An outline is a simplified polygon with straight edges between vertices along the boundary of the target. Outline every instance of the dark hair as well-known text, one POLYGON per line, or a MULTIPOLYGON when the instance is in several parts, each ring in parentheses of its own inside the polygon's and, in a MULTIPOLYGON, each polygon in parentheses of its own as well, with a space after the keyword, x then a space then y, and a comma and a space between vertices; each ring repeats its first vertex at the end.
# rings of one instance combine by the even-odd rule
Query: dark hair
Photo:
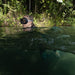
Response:
POLYGON ((24 18, 20 19, 21 24, 27 24, 28 22, 27 18, 24 18))

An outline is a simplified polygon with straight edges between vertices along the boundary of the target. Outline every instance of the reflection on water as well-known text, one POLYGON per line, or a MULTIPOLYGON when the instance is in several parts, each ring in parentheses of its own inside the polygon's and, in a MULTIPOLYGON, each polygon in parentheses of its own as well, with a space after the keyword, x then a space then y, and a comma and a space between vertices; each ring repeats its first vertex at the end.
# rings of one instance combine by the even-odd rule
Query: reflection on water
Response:
POLYGON ((1 27, 0 30, 0 75, 40 75, 38 74, 43 75, 75 75, 75 55, 73 54, 72 54, 75 50, 75 40, 74 38, 75 34, 74 27, 68 27, 64 28, 64 27, 59 28, 59 27, 48 28, 42 27, 44 28, 35 28, 30 32, 24 32, 22 28, 8 27, 1 27), (65 52, 62 52, 63 51, 65 52), (70 52, 72 53, 69 53, 70 52))

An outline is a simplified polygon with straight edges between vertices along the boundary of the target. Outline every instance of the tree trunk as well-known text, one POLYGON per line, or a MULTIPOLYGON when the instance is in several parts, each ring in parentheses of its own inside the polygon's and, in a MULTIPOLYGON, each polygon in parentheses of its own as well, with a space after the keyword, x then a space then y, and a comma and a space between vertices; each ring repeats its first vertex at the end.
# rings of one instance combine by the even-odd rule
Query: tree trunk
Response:
POLYGON ((75 11, 75 0, 73 0, 73 8, 75 11))
POLYGON ((35 14, 37 10, 37 5, 36 0, 35 1, 35 14))
POLYGON ((31 0, 29 0, 29 14, 31 11, 31 0))

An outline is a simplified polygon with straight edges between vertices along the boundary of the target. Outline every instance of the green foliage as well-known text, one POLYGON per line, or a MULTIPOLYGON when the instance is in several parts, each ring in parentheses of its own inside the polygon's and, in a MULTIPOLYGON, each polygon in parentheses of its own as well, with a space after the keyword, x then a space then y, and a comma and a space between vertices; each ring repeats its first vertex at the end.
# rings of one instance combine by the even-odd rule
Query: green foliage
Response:
MULTIPOLYGON (((1 4, 0 5, 1 5, 0 10, 1 14, 5 14, 6 15, 2 15, 0 16, 7 17, 8 19, 8 16, 7 16, 9 13, 10 12, 13 14, 8 15, 13 17, 10 18, 15 18, 15 21, 13 21, 13 20, 9 18, 9 19, 7 22, 10 21, 8 24, 10 25, 11 20, 15 23, 12 23, 12 26, 19 23, 20 22, 16 23, 14 22, 19 21, 20 16, 27 14, 32 15, 34 15, 34 21, 37 26, 40 27, 44 25, 44 26, 48 26, 57 25, 57 26, 61 25, 65 23, 66 25, 66 23, 69 24, 71 24, 71 22, 69 23, 69 19, 70 19, 71 21, 72 17, 73 13, 72 14, 73 10, 73 7, 72 9, 73 5, 72 0, 71 1, 67 0, 68 1, 63 1, 63 3, 60 3, 55 0, 46 0, 36 1, 34 0, 34 4, 32 1, 31 4, 32 2, 31 7, 31 12, 29 13, 28 14, 29 10, 29 2, 26 0, 20 0, 22 1, 18 0, 14 0, 8 1, 10 0, 2 2, 2 0, 1 0, 1 4), (44 20, 41 25, 41 22, 44 18, 44 20), (41 14, 45 13, 44 14, 44 15, 41 14), (68 16, 69 18, 68 20, 68 16), (18 21, 17 19, 18 17, 18 21)), ((4 18, 1 22, 1 25, 2 23, 4 20, 4 18)))

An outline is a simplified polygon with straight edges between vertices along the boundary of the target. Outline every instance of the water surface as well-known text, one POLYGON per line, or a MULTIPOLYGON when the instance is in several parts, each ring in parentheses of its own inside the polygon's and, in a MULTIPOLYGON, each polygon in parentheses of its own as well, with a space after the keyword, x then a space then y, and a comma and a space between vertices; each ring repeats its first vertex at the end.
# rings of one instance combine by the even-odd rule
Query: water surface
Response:
POLYGON ((1 27, 0 30, 0 74, 3 75, 39 75, 37 74, 44 75, 75 75, 75 54, 74 56, 75 48, 75 38, 74 40, 75 34, 75 28, 73 27, 57 27, 49 28, 45 27, 41 28, 34 28, 32 31, 28 32, 23 31, 23 29, 22 28, 8 27, 1 27))

